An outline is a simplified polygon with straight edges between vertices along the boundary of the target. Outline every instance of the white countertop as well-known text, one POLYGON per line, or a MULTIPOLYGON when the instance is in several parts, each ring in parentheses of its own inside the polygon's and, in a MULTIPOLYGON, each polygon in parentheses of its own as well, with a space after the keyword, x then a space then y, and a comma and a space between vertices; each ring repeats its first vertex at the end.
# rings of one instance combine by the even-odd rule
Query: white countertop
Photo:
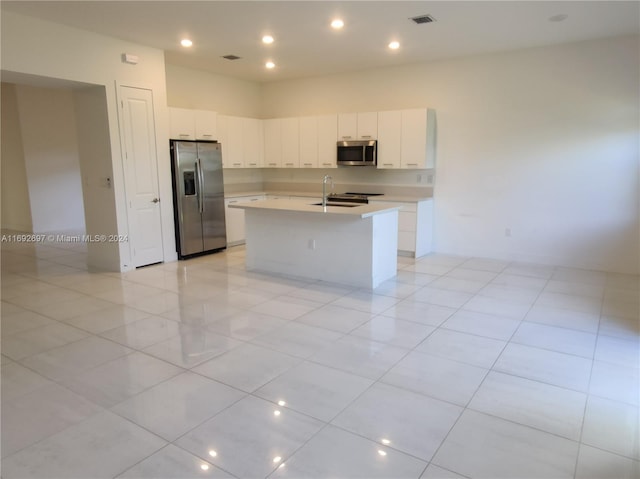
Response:
MULTIPOLYGON (((225 198, 232 198, 250 196, 266 195, 281 196, 291 196, 316 198, 320 198, 323 194, 320 192, 304 192, 282 191, 250 191, 246 192, 225 193, 225 198)), ((397 195, 390 195, 384 194, 380 196, 373 196, 369 198, 369 202, 391 202, 414 203, 431 200, 434 198, 430 197, 397 195)))
POLYGON ((413 196, 391 195, 387 195, 386 194, 379 196, 373 196, 368 199, 369 203, 376 202, 389 202, 412 203, 417 203, 423 201, 429 201, 433 199, 432 197, 419 197, 413 196))
POLYGON ((249 209, 254 209, 296 212, 315 214, 333 215, 364 218, 400 209, 402 206, 394 206, 370 204, 359 204, 347 207, 331 205, 324 208, 320 205, 315 205, 316 201, 310 198, 309 203, 299 200, 276 199, 245 202, 231 204, 228 206, 232 208, 249 209))

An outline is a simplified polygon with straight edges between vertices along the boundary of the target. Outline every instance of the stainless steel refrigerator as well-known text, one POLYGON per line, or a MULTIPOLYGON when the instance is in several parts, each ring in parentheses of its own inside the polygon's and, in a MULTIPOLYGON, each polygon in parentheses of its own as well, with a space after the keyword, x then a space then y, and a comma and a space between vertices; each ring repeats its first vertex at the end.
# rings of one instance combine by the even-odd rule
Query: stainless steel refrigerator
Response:
POLYGON ((177 252, 180 259, 195 255, 216 251, 226 247, 226 234, 221 144, 216 142, 171 140, 170 144, 172 163, 174 214, 177 252))

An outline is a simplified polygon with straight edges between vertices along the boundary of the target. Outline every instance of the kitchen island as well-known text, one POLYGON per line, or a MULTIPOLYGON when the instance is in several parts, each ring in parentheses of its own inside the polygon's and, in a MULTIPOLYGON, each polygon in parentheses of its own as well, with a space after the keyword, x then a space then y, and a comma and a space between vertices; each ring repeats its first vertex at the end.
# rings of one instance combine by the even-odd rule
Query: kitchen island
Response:
POLYGON ((369 204, 348 204, 323 206, 315 201, 277 199, 234 204, 230 207, 245 209, 246 247, 246 266, 248 270, 266 272, 362 287, 374 288, 384 281, 395 276, 397 272, 397 251, 398 207, 369 204))

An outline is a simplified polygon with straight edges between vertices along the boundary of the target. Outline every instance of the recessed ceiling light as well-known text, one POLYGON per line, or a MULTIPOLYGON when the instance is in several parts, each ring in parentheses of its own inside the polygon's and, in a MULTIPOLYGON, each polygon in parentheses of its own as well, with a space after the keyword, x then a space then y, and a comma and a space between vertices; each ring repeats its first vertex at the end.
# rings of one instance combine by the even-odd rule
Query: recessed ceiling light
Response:
POLYGON ((336 29, 340 29, 344 27, 344 21, 341 19, 337 18, 337 19, 332 20, 331 25, 332 28, 336 29))
POLYGON ((548 20, 552 22, 561 22, 567 19, 569 15, 565 14, 557 14, 557 15, 550 16, 548 20))
POLYGON ((187 47, 187 48, 192 46, 193 44, 193 43, 190 39, 184 38, 186 39, 182 39, 181 42, 180 42, 183 47, 187 47))
POLYGON ((393 41, 389 43, 388 47, 393 50, 395 50, 399 49, 400 45, 401 44, 397 41, 393 41))
POLYGON ((274 42, 274 40, 273 36, 269 35, 266 35, 262 37, 262 42, 266 44, 270 44, 274 42))
POLYGON ((268 69, 274 69, 276 65, 275 64, 275 63, 271 61, 267 61, 265 64, 265 67, 268 69))

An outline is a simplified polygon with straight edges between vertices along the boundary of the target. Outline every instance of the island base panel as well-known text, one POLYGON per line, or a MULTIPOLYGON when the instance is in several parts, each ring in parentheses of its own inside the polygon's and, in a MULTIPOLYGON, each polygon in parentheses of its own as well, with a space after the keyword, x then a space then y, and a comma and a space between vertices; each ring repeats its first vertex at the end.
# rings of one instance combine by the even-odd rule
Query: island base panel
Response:
POLYGON ((248 270, 260 271, 356 286, 374 288, 384 281, 394 277, 397 272, 397 210, 364 218, 311 214, 290 211, 256 210, 247 209, 245 218, 246 224, 246 266, 248 270))

